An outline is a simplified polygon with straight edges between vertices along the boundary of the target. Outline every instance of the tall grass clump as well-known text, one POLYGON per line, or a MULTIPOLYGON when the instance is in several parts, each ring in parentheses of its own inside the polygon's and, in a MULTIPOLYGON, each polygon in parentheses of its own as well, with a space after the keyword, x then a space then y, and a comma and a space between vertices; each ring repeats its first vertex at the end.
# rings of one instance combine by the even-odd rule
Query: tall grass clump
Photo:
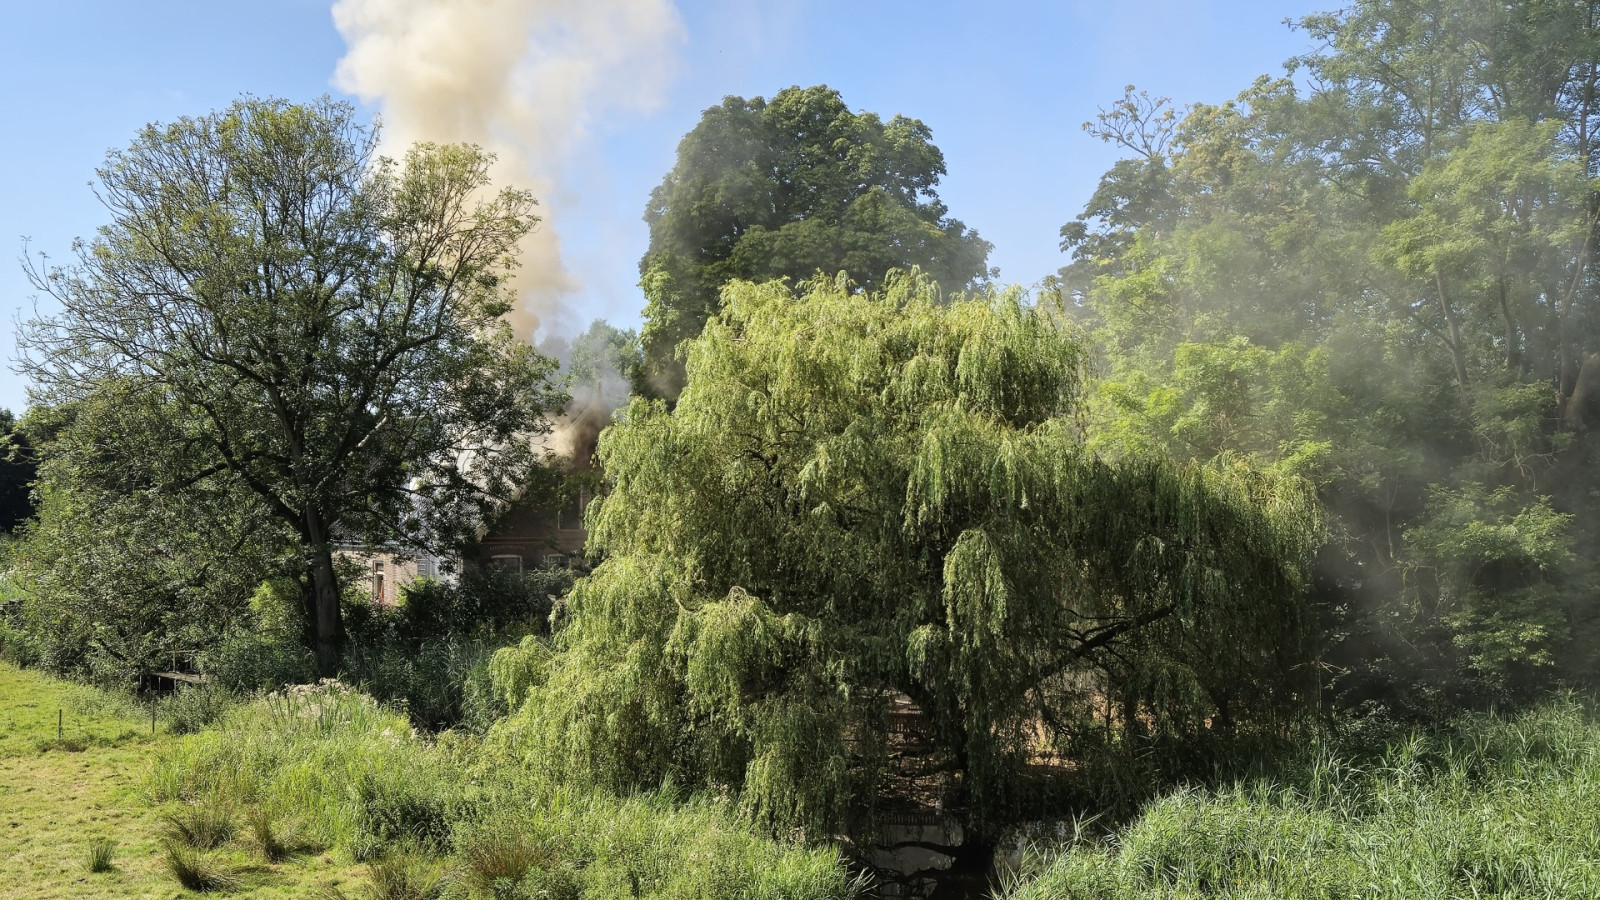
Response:
MULTIPOLYGON (((368 866, 369 881, 356 896, 357 900, 442 900, 453 883, 448 870, 436 860, 430 860, 403 854, 398 854, 368 866)), ((351 896, 336 888, 327 888, 322 895, 322 900, 352 900, 351 896)))
POLYGON ((111 871, 115 868, 114 861, 116 843, 110 838, 99 838, 92 841, 86 851, 86 863, 88 871, 92 873, 102 873, 111 871))
POLYGON ((195 804, 187 804, 164 816, 164 833, 169 841, 204 850, 214 849, 229 841, 236 831, 233 811, 225 796, 195 804))
POLYGON ((339 846, 361 855, 390 842, 409 840, 442 845, 459 798, 461 774, 413 734, 409 721, 335 681, 290 688, 233 710, 216 727, 176 743, 158 757, 149 786, 157 802, 210 800, 282 810, 307 824, 312 836, 325 846, 339 846))
POLYGON ((250 842, 259 852, 265 861, 272 863, 283 862, 298 853, 313 852, 321 849, 317 842, 306 837, 301 833, 298 822, 286 822, 270 807, 258 806, 248 810, 246 821, 250 842))
POLYGON ((1594 711, 1568 698, 1514 717, 1475 716, 1431 733, 1397 740, 1374 752, 1351 744, 1312 748, 1299 766, 1275 780, 1260 779, 1213 791, 1180 790, 1148 805, 1136 822, 1108 837, 1038 856, 1004 895, 1006 900, 1164 898, 1292 897, 1313 900, 1418 900, 1443 897, 1600 897, 1600 729, 1594 711))
POLYGON ((807 900, 845 899, 858 892, 836 849, 798 846, 757 833, 729 799, 682 797, 671 791, 621 798, 563 783, 543 772, 537 761, 515 758, 474 737, 450 733, 435 741, 413 731, 407 718, 336 682, 279 692, 231 710, 218 726, 175 742, 160 753, 147 788, 153 800, 189 809, 244 809, 250 838, 269 859, 288 842, 273 821, 302 822, 305 834, 354 861, 369 863, 371 878, 362 896, 373 898, 430 898, 447 892, 452 898, 542 898, 615 897, 807 900))
POLYGON ((169 873, 185 888, 199 892, 220 892, 238 890, 243 884, 233 867, 210 852, 175 841, 170 840, 163 843, 163 862, 169 873))
POLYGON ((827 900, 854 896, 859 888, 848 878, 838 852, 830 847, 801 847, 753 833, 730 800, 699 796, 681 797, 671 790, 625 798, 563 785, 527 772, 500 780, 473 819, 458 826, 453 839, 471 881, 487 891, 521 890, 511 896, 585 897, 766 898, 773 900, 827 900))

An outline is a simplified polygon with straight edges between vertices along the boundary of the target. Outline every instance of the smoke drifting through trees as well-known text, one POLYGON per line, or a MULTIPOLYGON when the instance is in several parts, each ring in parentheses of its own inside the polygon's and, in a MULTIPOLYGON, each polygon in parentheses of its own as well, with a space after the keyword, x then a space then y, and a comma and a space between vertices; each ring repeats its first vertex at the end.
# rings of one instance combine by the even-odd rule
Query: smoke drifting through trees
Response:
MULTIPOLYGON (((333 7, 334 22, 349 47, 334 76, 337 86, 381 107, 386 150, 393 156, 415 141, 476 143, 499 156, 493 183, 527 188, 547 203, 567 161, 585 139, 596 119, 610 111, 644 111, 655 107, 676 66, 675 49, 685 31, 671 0, 339 0, 333 7)), ((561 210, 542 207, 543 222, 521 245, 522 266, 516 277, 521 303, 509 318, 517 333, 530 341, 540 327, 576 326, 583 319, 568 307, 583 281, 563 263, 559 232, 561 210)))
POLYGON ((540 352, 558 361, 562 370, 570 377, 569 391, 571 398, 565 413, 545 442, 546 447, 559 456, 569 459, 579 468, 587 467, 594 454, 599 434, 610 422, 613 411, 627 404, 631 384, 626 373, 638 366, 637 333, 631 330, 620 330, 602 320, 594 320, 586 331, 569 340, 558 336, 548 336, 536 347, 540 352))

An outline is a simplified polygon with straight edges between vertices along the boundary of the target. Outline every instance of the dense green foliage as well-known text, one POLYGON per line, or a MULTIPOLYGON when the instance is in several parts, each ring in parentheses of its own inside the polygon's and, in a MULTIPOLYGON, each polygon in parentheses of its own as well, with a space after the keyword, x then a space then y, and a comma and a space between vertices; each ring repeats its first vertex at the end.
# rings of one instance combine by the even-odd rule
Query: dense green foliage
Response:
POLYGON ((1181 110, 1133 90, 1087 128, 1130 153, 1106 174, 1085 212, 1062 230, 1075 261, 1061 273, 1061 302, 1102 348, 1103 379, 1090 406, 1096 447, 1110 454, 1160 452, 1199 461, 1234 454, 1315 480, 1338 536, 1319 560, 1322 656, 1334 667, 1333 695, 1344 701, 1425 716, 1458 705, 1531 696, 1554 681, 1592 679, 1600 582, 1588 552, 1600 536, 1593 380, 1599 380, 1600 294, 1593 249, 1599 198, 1592 136, 1600 119, 1600 28, 1590 2, 1453 0, 1424 4, 1364 0, 1300 23, 1321 49, 1292 63, 1286 78, 1261 80, 1233 101, 1181 110))
POLYGON ((726 802, 661 794, 620 799, 558 787, 541 775, 497 764, 495 758, 460 740, 432 744, 414 735, 407 721, 335 682, 270 696, 236 710, 219 726, 164 749, 151 775, 149 790, 156 801, 181 801, 188 816, 211 809, 241 822, 249 815, 264 817, 276 830, 312 847, 334 849, 357 860, 386 860, 391 865, 432 865, 436 877, 448 871, 452 897, 535 898, 790 898, 802 900, 849 897, 854 891, 835 850, 795 848, 751 835, 726 802))
POLYGON ((887 745, 885 718, 890 697, 904 692, 921 707, 964 788, 978 821, 1014 805, 1016 771, 1039 746, 1094 729, 1092 701, 1110 686, 1137 683, 1150 690, 1149 727, 1166 734, 1281 723, 1313 695, 1301 593, 1319 529, 1313 498, 1301 483, 1228 463, 1182 467, 1149 457, 1107 462, 1086 450, 1078 423, 1081 345, 1071 331, 1015 293, 985 294, 943 305, 928 280, 893 278, 882 292, 858 295, 845 280, 815 282, 799 296, 783 283, 731 285, 725 309, 688 348, 688 385, 673 410, 639 399, 603 437, 599 453, 611 490, 589 515, 591 545, 605 561, 571 593, 554 652, 535 640, 494 660, 499 685, 523 707, 500 734, 534 763, 622 789, 661 782, 740 787, 747 806, 769 822, 826 830, 854 803, 869 806, 887 745))
MULTIPOLYGON (((459 727, 482 732, 510 709, 490 689, 487 663, 494 652, 528 635, 548 636, 551 606, 569 591, 577 573, 563 567, 515 572, 487 567, 468 570, 451 584, 427 578, 408 585, 399 606, 378 608, 359 600, 349 606, 354 649, 345 658, 344 677, 381 701, 402 704, 416 725, 436 729, 459 727)), ((258 687, 276 687, 271 681, 258 687)))
POLYGON ((117 381, 84 400, 30 412, 29 431, 41 437, 38 520, 27 527, 13 553, 11 620, 19 627, 18 639, 5 649, 10 658, 57 672, 122 684, 151 671, 193 667, 195 650, 213 646, 227 635, 254 628, 253 614, 245 603, 263 578, 291 566, 286 534, 239 484, 207 478, 179 493, 156 490, 150 484, 170 459, 158 455, 139 467, 128 464, 170 440, 158 416, 148 416, 137 395, 117 381))
MULTIPOLYGON (((488 194, 488 157, 472 147, 417 145, 402 164, 374 156, 375 137, 344 104, 245 99, 218 113, 145 129, 127 150, 111 152, 99 172, 100 194, 112 218, 66 268, 29 267, 35 285, 61 305, 58 314, 30 322, 22 331, 23 365, 45 406, 115 404, 116 416, 78 416, 67 423, 66 445, 94 445, 106 470, 119 469, 124 493, 167 505, 226 495, 229 514, 289 536, 313 617, 320 667, 334 670, 345 638, 332 550, 339 539, 422 547, 446 546, 470 532, 535 461, 528 439, 562 397, 549 383, 553 364, 516 339, 500 318, 512 301, 506 283, 517 241, 534 226, 531 196, 514 190, 488 194), (130 426, 141 438, 135 447, 121 431, 94 428, 130 426)), ((47 491, 78 476, 43 447, 47 491)), ((206 530, 219 549, 251 536, 237 527, 206 530)), ((123 550, 148 555, 156 546, 129 540, 123 550)))
POLYGON ((1004 895, 1009 900, 1119 900, 1135 898, 1256 898, 1418 900, 1439 898, 1586 897, 1600 893, 1600 865, 1594 853, 1595 834, 1600 831, 1600 729, 1590 708, 1569 700, 1517 716, 1470 718, 1430 734, 1396 740, 1378 755, 1366 753, 1361 741, 1306 748, 1303 765, 1277 780, 1246 781, 1218 791, 1181 790, 1150 805, 1136 822, 1105 839, 1087 839, 1063 853, 1031 861, 1029 874, 1004 895))
POLYGON ((24 432, 17 427, 16 419, 9 409, 0 409, 0 539, 9 534, 35 513, 31 495, 31 486, 36 474, 32 443, 24 432))
POLYGON ((886 123, 873 113, 851 113, 836 90, 818 86, 781 90, 770 99, 729 97, 708 111, 679 145, 675 167, 652 193, 645 217, 650 227, 650 245, 640 264, 646 298, 642 369, 636 373, 636 388, 647 395, 673 398, 682 387, 683 365, 674 355, 678 344, 694 336, 721 307, 720 289, 731 280, 803 279, 846 271, 867 290, 877 286, 889 270, 920 267, 948 290, 961 290, 984 278, 989 244, 948 215, 935 190, 945 170, 944 159, 923 122, 897 115, 886 123))

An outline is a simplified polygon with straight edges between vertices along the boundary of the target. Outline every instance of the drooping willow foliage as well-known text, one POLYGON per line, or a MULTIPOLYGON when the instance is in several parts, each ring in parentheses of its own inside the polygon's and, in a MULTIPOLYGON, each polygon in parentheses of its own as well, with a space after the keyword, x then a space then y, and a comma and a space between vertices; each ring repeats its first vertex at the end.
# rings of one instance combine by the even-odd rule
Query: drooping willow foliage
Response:
POLYGON ((1119 697, 1136 725, 1179 730, 1284 719, 1307 696, 1308 625, 1300 596, 1320 528, 1314 498, 1304 485, 1230 463, 1183 467, 1157 458, 1101 459, 1086 451, 1078 419, 1084 350, 1072 331, 1013 291, 942 303, 928 281, 908 275, 864 296, 842 279, 810 284, 799 297, 788 285, 735 283, 725 293, 726 308, 687 349, 688 385, 673 411, 638 400, 599 443, 611 491, 590 513, 591 546, 606 559, 572 594, 553 651, 531 642, 496 659, 497 680, 523 704, 500 737, 541 763, 619 787, 662 782, 736 788, 751 811, 776 826, 833 827, 854 801, 871 798, 886 750, 885 712, 890 696, 904 693, 919 705, 976 809, 999 809, 1014 789, 1018 769, 1092 697, 1119 697), (1134 685, 1175 685, 1159 695, 1134 685))

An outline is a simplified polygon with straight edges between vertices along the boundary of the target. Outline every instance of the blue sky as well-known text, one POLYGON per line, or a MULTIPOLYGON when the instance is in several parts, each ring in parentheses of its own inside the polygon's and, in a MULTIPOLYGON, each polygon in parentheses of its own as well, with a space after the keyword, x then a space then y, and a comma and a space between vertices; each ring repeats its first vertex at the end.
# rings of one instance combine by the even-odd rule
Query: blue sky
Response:
MULTIPOLYGON (((653 112, 612 113, 598 123, 563 174, 551 211, 559 216, 568 267, 585 285, 570 302, 575 320, 604 317, 624 327, 638 323, 637 263, 648 237, 640 217, 649 191, 672 165, 675 145, 705 109, 727 95, 769 95, 789 85, 831 84, 855 109, 920 118, 930 126, 949 168, 939 193, 952 212, 996 245, 991 260, 1007 281, 1031 284, 1061 265, 1056 229, 1080 210, 1116 153, 1081 131, 1080 125, 1132 84, 1183 103, 1224 101, 1308 48, 1304 33, 1288 30, 1283 21, 1337 5, 1330 0, 1155 0, 1151 2, 870 0, 678 0, 687 39, 677 45, 676 73, 653 112)), ((61 0, 53 3, 8 3, 0 8, 0 73, 10 125, 0 147, 0 347, 8 360, 14 352, 14 320, 31 314, 35 292, 20 272, 21 241, 62 261, 75 237, 90 237, 105 217, 88 184, 107 149, 126 145, 141 125, 221 108, 242 93, 298 99, 334 94, 333 71, 346 50, 325 0, 222 3, 193 0, 61 0)), ((25 384, 8 370, 0 370, 0 407, 25 407, 25 384)))

